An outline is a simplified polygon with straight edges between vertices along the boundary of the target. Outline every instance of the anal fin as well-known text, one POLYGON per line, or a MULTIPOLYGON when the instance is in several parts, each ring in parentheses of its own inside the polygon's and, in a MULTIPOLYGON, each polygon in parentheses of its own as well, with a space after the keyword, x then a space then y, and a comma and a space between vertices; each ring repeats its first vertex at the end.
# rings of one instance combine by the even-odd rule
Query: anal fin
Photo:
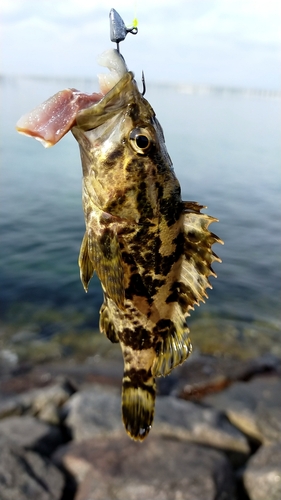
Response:
POLYGON ((168 375, 174 368, 184 362, 192 351, 192 346, 189 337, 189 330, 182 315, 179 316, 183 319, 180 322, 168 320, 163 320, 163 326, 166 323, 166 326, 163 327, 160 323, 158 332, 159 336, 159 347, 156 353, 156 357, 152 367, 152 372, 155 377, 164 376, 168 375), (170 325, 167 325, 169 321, 170 325))

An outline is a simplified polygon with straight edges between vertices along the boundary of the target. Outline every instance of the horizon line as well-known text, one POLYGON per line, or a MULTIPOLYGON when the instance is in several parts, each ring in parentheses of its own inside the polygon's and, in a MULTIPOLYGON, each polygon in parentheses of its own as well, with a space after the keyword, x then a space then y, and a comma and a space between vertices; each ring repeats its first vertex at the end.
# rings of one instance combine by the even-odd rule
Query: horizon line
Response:
MULTIPOLYGON (((208 84, 188 82, 182 82, 178 83, 174 82, 163 82, 151 81, 149 85, 153 87, 173 88, 177 90, 178 92, 186 94, 198 94, 203 95, 212 93, 221 94, 225 93, 234 95, 235 94, 239 94, 251 96, 260 96, 281 98, 281 90, 265 88, 235 86, 231 85, 213 84, 208 84)), ((44 81, 48 82, 55 81, 62 81, 71 80, 88 82, 95 81, 96 77, 82 76, 61 76, 41 75, 1 74, 0 72, 0 82, 7 80, 20 80, 20 79, 44 81)))

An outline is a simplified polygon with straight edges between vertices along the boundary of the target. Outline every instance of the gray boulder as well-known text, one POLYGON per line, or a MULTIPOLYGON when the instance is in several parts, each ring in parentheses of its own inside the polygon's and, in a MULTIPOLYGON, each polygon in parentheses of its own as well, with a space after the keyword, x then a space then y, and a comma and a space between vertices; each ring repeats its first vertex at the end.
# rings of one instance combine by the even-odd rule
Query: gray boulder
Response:
POLYGON ((3 419, 12 416, 22 415, 23 413, 23 406, 22 402, 18 396, 1 397, 0 395, 0 419, 3 419))
POLYGON ((173 437, 206 445, 225 450, 229 450, 247 455, 250 452, 248 443, 244 436, 240 431, 230 424, 224 414, 212 408, 207 408, 193 402, 180 400, 173 397, 168 396, 166 397, 159 397, 156 401, 156 412, 154 425, 152 431, 154 434, 168 437, 173 437))
MULTIPOLYGON (((194 353, 188 361, 180 366, 172 372, 172 377, 176 380, 176 384, 171 388, 172 394, 184 399, 197 400, 206 395, 222 390, 230 384, 236 381, 244 381, 265 372, 277 372, 281 367, 281 360, 277 357, 271 354, 267 353, 260 357, 242 360, 236 358, 221 356, 204 355, 198 353, 194 353)), ((171 376, 159 379, 160 385, 165 384, 167 387, 171 376)))
POLYGON ((1 500, 61 500, 64 484, 64 478, 61 472, 47 459, 31 451, 27 451, 22 449, 9 439, 0 434, 0 496, 1 500))
POLYGON ((20 394, 12 395, 4 397, 0 397, 0 419, 6 418, 10 416, 29 414, 34 415, 43 420, 55 425, 59 424, 61 419, 60 410, 63 405, 75 391, 72 385, 66 380, 62 380, 61 382, 50 386, 38 389, 33 389, 20 394))
POLYGON ((74 394, 69 400, 64 407, 64 411, 67 415, 64 424, 70 429, 74 440, 79 441, 96 436, 106 436, 120 433, 123 428, 121 417, 121 408, 119 391, 104 386, 94 385, 91 389, 87 389, 74 394))
POLYGON ((54 451, 56 447, 62 444, 62 435, 60 430, 58 427, 47 424, 31 416, 24 416, 20 417, 12 417, 0 421, 0 436, 8 437, 11 441, 20 446, 27 449, 36 451, 44 455, 49 455, 54 451))
POLYGON ((234 500, 234 481, 231 467, 224 453, 197 445, 153 436, 149 436, 143 443, 134 442, 125 436, 118 437, 96 437, 86 441, 70 444, 57 451, 55 457, 80 483, 76 500, 146 500, 150 499, 161 500, 196 500, 200 499, 209 500, 234 500))
POLYGON ((202 401, 226 413, 231 423, 247 435, 261 442, 267 442, 281 438, 281 430, 279 417, 281 404, 281 379, 276 376, 258 377, 248 382, 239 382, 235 383, 222 392, 205 397, 202 401))
MULTIPOLYGON (((241 432, 231 425, 222 413, 209 408, 203 407, 194 403, 177 399, 172 397, 157 397, 155 420, 151 432, 153 436, 175 437, 182 440, 191 441, 247 455, 250 451, 247 441, 241 432)), ((124 435, 125 431, 122 423, 120 394, 114 390, 106 389, 99 386, 94 386, 90 389, 77 393, 70 398, 65 407, 67 414, 65 422, 72 432, 74 440, 79 441, 98 436, 124 435)))
POLYGON ((262 446, 259 449, 248 462, 246 468, 244 475, 244 484, 249 496, 251 500, 281 500, 281 442, 275 444, 262 446))

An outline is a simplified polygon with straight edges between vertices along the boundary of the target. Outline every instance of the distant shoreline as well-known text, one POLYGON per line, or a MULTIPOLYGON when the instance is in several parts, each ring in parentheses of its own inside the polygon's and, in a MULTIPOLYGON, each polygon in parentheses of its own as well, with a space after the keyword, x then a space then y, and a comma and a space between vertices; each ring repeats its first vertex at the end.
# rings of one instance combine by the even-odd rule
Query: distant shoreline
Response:
MULTIPOLYGON (((268 89, 262 88, 247 88, 207 84, 190 83, 150 82, 150 86, 154 88, 173 89, 178 92, 183 94, 198 95, 203 96, 208 95, 227 96, 229 95, 234 96, 275 98, 280 99, 281 97, 281 90, 268 89)), ((58 76, 30 75, 4 75, 0 74, 0 83, 4 82, 24 80, 28 80, 42 82, 66 82, 66 84, 70 86, 70 82, 83 82, 83 84, 90 84, 97 81, 96 78, 84 77, 58 76)))

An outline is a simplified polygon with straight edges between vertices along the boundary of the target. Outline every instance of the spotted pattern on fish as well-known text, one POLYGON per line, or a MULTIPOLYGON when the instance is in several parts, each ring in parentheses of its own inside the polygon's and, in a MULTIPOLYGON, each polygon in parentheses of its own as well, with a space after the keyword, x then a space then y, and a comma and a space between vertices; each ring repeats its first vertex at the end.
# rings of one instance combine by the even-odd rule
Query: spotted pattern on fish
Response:
POLYGON ((173 368, 182 363, 192 351, 186 319, 192 309, 207 297, 206 288, 210 287, 209 276, 215 276, 211 263, 220 259, 212 252, 212 244, 222 241, 208 230, 208 225, 217 220, 200 212, 204 207, 194 202, 184 202, 181 198, 181 190, 165 146, 163 131, 150 105, 139 92, 132 75, 129 71, 99 104, 79 113, 72 131, 80 146, 83 171, 83 202, 86 225, 86 231, 82 244, 79 259, 82 281, 86 290, 94 272, 98 274, 104 293, 104 301, 100 313, 100 329, 111 341, 120 343, 124 359, 124 371, 122 395, 122 408, 124 424, 128 433, 133 439, 142 440, 148 434, 153 421, 156 392, 155 377, 168 375, 173 368))

